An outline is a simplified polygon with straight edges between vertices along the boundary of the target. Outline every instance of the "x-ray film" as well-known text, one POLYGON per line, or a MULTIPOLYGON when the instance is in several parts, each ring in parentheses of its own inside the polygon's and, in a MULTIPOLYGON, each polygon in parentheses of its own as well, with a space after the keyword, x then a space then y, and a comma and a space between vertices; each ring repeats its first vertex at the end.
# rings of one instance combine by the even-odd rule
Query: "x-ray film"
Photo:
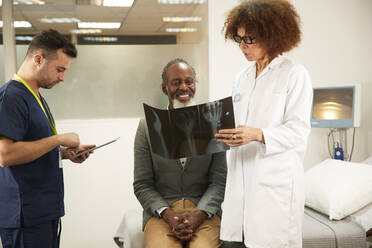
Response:
POLYGON ((159 109, 143 104, 151 143, 152 151, 160 156, 171 159, 177 159, 185 157, 189 157, 214 153, 228 150, 229 146, 222 142, 217 142, 214 136, 220 129, 226 129, 235 128, 235 124, 232 100, 232 96, 223 99, 207 103, 183 108, 164 110, 159 109))

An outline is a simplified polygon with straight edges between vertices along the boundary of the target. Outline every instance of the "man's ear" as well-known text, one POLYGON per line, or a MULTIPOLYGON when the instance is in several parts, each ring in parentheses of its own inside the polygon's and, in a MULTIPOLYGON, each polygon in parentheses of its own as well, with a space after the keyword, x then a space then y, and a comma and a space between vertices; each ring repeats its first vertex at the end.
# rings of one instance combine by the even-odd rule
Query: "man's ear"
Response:
POLYGON ((44 58, 43 57, 41 54, 35 54, 33 57, 33 62, 37 65, 41 65, 43 61, 44 58))
POLYGON ((168 95, 168 91, 166 86, 163 85, 162 88, 163 93, 166 95, 168 95))

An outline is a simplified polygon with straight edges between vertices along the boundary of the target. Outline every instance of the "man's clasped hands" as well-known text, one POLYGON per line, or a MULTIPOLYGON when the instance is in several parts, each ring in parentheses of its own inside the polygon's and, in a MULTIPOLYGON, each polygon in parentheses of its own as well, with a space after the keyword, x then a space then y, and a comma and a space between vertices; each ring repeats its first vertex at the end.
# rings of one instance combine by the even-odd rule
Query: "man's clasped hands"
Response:
POLYGON ((162 218, 167 222, 170 227, 173 234, 180 240, 184 241, 188 241, 192 238, 193 234, 203 221, 207 218, 207 214, 200 210, 195 210, 191 212, 182 213, 178 213, 169 208, 168 208, 162 212, 162 218))

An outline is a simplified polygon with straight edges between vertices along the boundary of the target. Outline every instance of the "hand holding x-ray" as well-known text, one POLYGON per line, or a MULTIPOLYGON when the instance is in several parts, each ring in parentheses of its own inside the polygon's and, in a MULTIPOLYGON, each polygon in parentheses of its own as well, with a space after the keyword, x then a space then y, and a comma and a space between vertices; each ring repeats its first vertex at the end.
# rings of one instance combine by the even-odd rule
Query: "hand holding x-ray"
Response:
POLYGON ((211 128, 213 136, 220 128, 221 126, 222 102, 218 101, 214 101, 216 102, 210 102, 205 104, 201 106, 201 112, 206 121, 209 123, 211 128))

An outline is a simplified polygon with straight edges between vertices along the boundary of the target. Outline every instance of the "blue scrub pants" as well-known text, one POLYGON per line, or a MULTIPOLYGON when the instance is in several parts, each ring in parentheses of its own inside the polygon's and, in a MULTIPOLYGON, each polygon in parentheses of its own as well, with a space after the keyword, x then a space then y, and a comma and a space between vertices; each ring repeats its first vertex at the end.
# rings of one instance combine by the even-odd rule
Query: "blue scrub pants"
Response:
POLYGON ((61 228, 59 228, 60 224, 60 219, 29 227, 13 228, 0 228, 0 234, 3 248, 59 248, 60 234, 61 228))

